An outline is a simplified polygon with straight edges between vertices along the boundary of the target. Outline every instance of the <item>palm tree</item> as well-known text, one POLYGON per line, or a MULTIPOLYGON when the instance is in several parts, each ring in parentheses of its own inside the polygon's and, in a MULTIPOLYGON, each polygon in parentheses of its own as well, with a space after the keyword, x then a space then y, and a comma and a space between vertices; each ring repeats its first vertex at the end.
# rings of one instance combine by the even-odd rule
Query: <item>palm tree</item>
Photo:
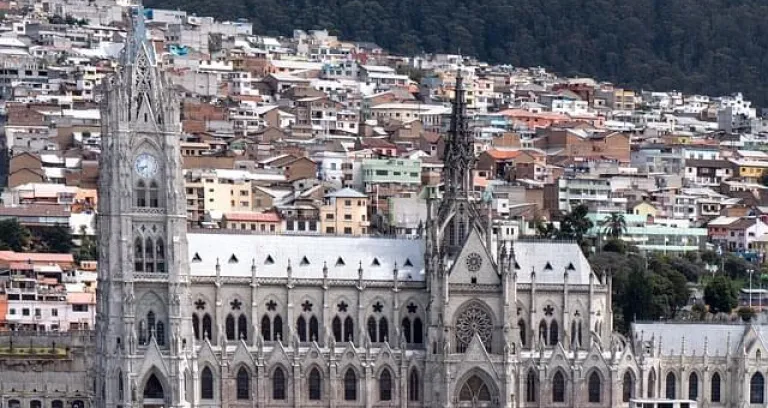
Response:
POLYGON ((611 213, 608 217, 603 220, 600 224, 603 228, 603 232, 613 238, 617 239, 626 232, 627 228, 626 225, 626 221, 624 215, 620 213, 611 213))

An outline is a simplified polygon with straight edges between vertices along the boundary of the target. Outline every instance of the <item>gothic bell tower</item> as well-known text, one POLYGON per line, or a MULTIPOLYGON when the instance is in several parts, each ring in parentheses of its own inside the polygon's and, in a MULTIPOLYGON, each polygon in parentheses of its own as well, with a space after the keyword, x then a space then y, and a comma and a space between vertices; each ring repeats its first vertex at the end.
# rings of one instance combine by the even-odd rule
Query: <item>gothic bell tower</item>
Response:
POLYGON ((191 372, 192 338, 189 305, 189 270, 187 257, 186 208, 180 159, 180 135, 179 104, 166 77, 160 68, 152 43, 146 37, 141 6, 128 9, 131 28, 115 74, 104 80, 102 106, 102 152, 100 165, 98 226, 100 249, 97 312, 96 407, 187 407, 191 394, 191 372))

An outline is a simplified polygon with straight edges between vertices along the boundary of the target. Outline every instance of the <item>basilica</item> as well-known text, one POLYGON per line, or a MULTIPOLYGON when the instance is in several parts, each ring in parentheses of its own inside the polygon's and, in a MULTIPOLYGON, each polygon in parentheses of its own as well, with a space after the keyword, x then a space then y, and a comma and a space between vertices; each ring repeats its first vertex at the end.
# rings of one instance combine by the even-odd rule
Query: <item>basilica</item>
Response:
MULTIPOLYGON (((88 375, 75 378, 90 395, 87 406, 156 408, 275 407, 624 407, 632 397, 693 398, 706 407, 766 406, 761 353, 766 353, 762 327, 636 324, 630 339, 613 331, 611 274, 593 271, 576 243, 526 240, 506 242, 493 239, 486 204, 470 187, 474 154, 468 129, 460 74, 446 146, 443 193, 429 201, 424 239, 403 239, 286 235, 233 234, 214 230, 188 230, 180 154, 179 103, 148 40, 138 12, 118 70, 104 85, 99 222, 100 253, 96 333, 92 351, 80 356, 92 366, 88 375)), ((26 407, 35 395, 25 394, 15 400, 26 407)), ((3 388, 4 401, 12 394, 3 388)))

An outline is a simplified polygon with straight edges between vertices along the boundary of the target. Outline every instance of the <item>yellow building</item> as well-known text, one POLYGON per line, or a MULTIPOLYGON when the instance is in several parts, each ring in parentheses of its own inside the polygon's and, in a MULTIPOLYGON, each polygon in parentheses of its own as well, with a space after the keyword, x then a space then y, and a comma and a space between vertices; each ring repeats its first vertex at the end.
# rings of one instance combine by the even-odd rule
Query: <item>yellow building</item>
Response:
POLYGON ((188 220, 194 222, 199 221, 202 216, 211 211, 225 212, 248 211, 253 210, 252 189, 251 181, 243 177, 229 177, 229 174, 221 175, 217 170, 212 171, 193 171, 188 173, 185 182, 185 190, 187 202, 187 210, 188 220))
POLYGON ((326 195, 320 212, 321 222, 321 231, 327 234, 350 235, 367 235, 369 231, 369 227, 370 223, 367 210, 369 201, 368 196, 350 188, 345 188, 326 195))
POLYGON ((650 216, 655 218, 658 211, 656 207, 649 203, 644 201, 638 203, 634 205, 631 209, 633 215, 638 215, 646 217, 650 216))

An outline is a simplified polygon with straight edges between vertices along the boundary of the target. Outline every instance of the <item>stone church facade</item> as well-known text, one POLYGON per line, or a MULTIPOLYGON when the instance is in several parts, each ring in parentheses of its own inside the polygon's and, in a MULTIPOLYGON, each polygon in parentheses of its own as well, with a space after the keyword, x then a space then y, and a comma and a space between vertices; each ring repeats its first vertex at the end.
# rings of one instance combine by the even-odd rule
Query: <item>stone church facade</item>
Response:
MULTIPOLYGON (((663 348, 662 332, 676 329, 704 336, 681 325, 652 325, 636 328, 632 340, 612 332, 611 276, 594 272, 575 243, 542 241, 493 242, 483 199, 471 190, 469 170, 474 161, 459 75, 446 151, 445 190, 441 198, 430 200, 429 217, 423 240, 342 237, 253 235, 187 230, 185 193, 180 162, 178 103, 137 18, 117 73, 105 83, 99 219, 100 249, 97 328, 94 342, 80 358, 93 359, 92 371, 80 388, 88 392, 87 406, 167 408, 258 407, 625 407, 630 397, 661 396, 669 390, 668 373, 673 371, 674 397, 688 397, 692 372, 702 406, 742 407, 745 380, 762 369, 754 350, 764 353, 762 331, 746 326, 715 356, 708 343, 688 356, 685 345, 663 348), (720 372, 718 402, 712 402, 714 372, 720 372)), ((52 396, 42 393, 20 393, 0 381, 4 407, 52 406, 52 396)), ((71 407, 74 396, 64 400, 71 407)))

